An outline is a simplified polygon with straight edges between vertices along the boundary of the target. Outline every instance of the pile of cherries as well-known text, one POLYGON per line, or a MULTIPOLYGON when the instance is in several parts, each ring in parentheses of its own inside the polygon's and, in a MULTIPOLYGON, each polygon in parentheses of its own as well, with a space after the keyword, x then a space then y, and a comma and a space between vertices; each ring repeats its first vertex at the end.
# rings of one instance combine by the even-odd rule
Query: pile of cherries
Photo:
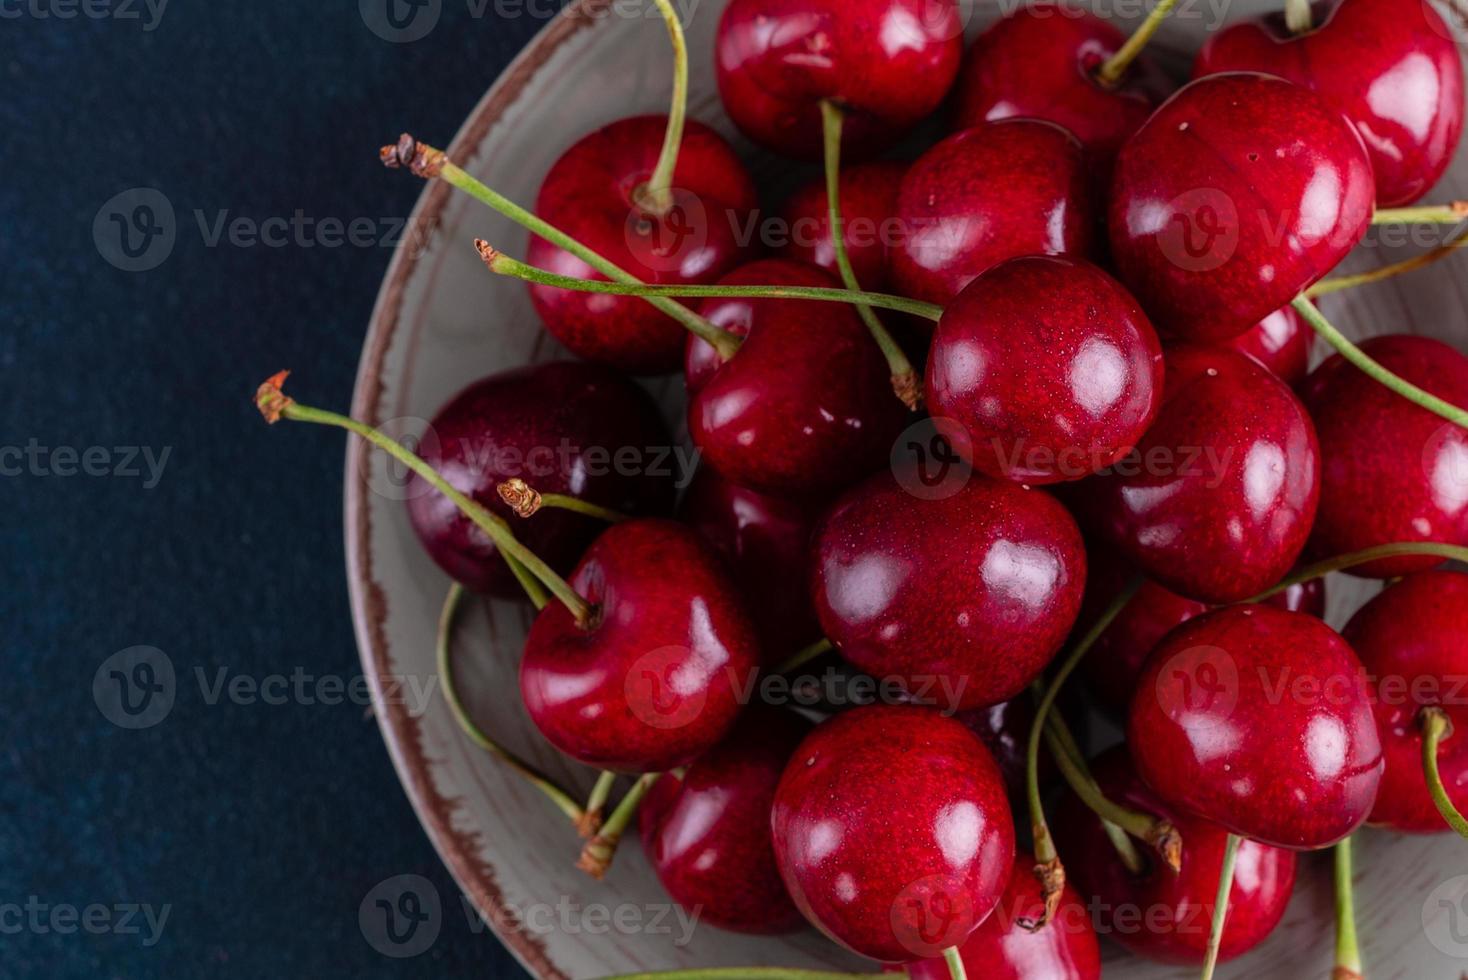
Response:
MULTIPOLYGON (((429 554, 463 589, 540 605, 520 661, 520 694, 537 728, 559 750, 604 774, 584 804, 512 758, 587 837, 580 864, 599 877, 632 821, 669 895, 719 928, 764 935, 813 925, 842 946, 913 975, 1059 980, 1100 976, 1099 931, 1144 958, 1203 967, 1246 953, 1272 932, 1290 900, 1299 852, 1333 847, 1349 882, 1350 836, 1364 824, 1404 833, 1468 828, 1468 574, 1438 567, 1468 555, 1468 357, 1434 339, 1389 333, 1355 347, 1331 327, 1310 298, 1346 283, 1326 278, 1376 221, 1456 222, 1463 205, 1414 206, 1444 175, 1463 129, 1463 72, 1450 28, 1424 0, 1341 0, 1229 26, 1210 37, 1181 89, 1138 52, 1172 5, 1164 1, 1133 37, 1079 9, 1039 0, 1005 14, 966 51, 954 0, 728 0, 713 54, 725 110, 751 141, 794 160, 825 160, 826 175, 790 195, 781 222, 815 233, 762 252, 758 189, 732 145, 684 113, 689 52, 667 0, 655 0, 668 19, 678 80, 671 114, 617 120, 571 146, 547 175, 532 215, 411 136, 383 150, 383 162, 462 189, 534 232, 523 264, 480 242, 490 270, 525 279, 545 328, 578 359, 526 367, 477 381, 441 409, 417 455, 359 422, 294 403, 273 378, 257 396, 266 416, 349 427, 413 468, 408 515, 429 554), (670 470, 633 464, 676 441, 634 376, 682 368, 688 389, 687 432, 701 463, 680 501, 670 470), (872 705, 825 693, 797 710, 764 682, 820 664, 882 692, 872 705), (1324 575, 1337 570, 1386 583, 1340 634, 1324 623, 1324 575), (1121 721, 1126 743, 1088 756, 1083 719, 1098 709, 1121 721), (952 130, 909 163, 894 149, 931 116, 952 130), (1317 331, 1340 352, 1308 371, 1317 331), (613 806, 619 775, 636 778, 613 806)), ((1341 921, 1340 977, 1362 974, 1352 923, 1341 921)))

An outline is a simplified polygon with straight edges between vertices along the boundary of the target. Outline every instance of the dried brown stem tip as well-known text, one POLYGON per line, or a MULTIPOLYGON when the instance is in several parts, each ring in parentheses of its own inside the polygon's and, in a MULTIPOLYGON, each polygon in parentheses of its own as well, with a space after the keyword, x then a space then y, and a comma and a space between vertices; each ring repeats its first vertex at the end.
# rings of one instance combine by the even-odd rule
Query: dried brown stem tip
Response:
MULTIPOLYGON (((521 479, 513 478, 498 485, 497 490, 502 500, 521 518, 529 518, 535 515, 542 506, 542 496, 521 479)), ((601 821, 598 814, 598 826, 601 821)))
POLYGON ((501 253, 490 245, 488 242, 482 239, 476 238, 474 243, 475 247, 485 264, 492 267, 493 262, 499 257, 501 253))
POLYGON ((1456 215, 1464 216, 1468 216, 1468 200, 1455 200, 1449 203, 1450 210, 1456 215))
POLYGON ((588 840, 594 837, 600 830, 604 822, 604 813, 601 808, 585 812, 576 823, 576 829, 580 837, 588 840))
POLYGON ((446 155, 440 150, 417 141, 409 134, 403 133, 396 144, 384 145, 380 151, 380 158, 383 165, 390 169, 406 168, 419 177, 426 179, 439 177, 447 160, 446 155))
POLYGON ((269 425, 278 422, 287 407, 295 402, 283 393, 283 385, 290 373, 287 369, 274 375, 258 387, 255 399, 258 409, 269 425))
POLYGON ((1333 968, 1332 976, 1332 980, 1364 980, 1363 975, 1347 967, 1341 966, 1337 966, 1333 968))
POLYGON ((1057 911, 1066 883, 1066 873, 1058 857, 1050 861, 1036 864, 1033 869, 1033 874, 1040 884, 1044 907, 1041 918, 1037 920, 1022 920, 1018 923, 1028 932, 1035 933, 1045 928, 1053 919, 1057 911))
POLYGON ((618 843, 618 838, 609 838, 598 835, 590 839, 583 848, 576 867, 597 880, 602 880, 609 869, 618 843))
POLYGON ((898 398, 912 411, 917 411, 921 409, 923 398, 923 391, 921 382, 915 372, 910 371, 902 374, 895 374, 891 376, 892 387, 898 398))
POLYGON ((1159 819, 1148 836, 1148 842, 1157 852, 1169 868, 1175 873, 1180 872, 1183 842, 1180 834, 1170 822, 1159 819))

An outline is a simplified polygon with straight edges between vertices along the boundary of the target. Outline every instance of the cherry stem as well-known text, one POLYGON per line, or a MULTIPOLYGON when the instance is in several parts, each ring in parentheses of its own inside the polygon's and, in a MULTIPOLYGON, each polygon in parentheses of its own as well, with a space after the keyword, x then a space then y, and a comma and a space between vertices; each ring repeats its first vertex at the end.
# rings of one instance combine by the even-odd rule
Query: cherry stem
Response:
POLYGON ((1177 0, 1161 0, 1118 51, 1105 61, 1097 71, 1097 78, 1105 87, 1113 87, 1119 83, 1123 75, 1147 44, 1156 34, 1164 21, 1177 4, 1177 0))
POLYGON ((1106 797, 1092 778, 1067 731, 1065 735, 1060 735, 1059 726, 1064 724, 1057 711, 1048 720, 1045 733, 1048 744, 1064 779, 1079 799, 1103 821, 1123 863, 1133 875, 1141 874, 1146 866, 1126 835, 1130 834, 1154 846, 1163 841, 1179 842, 1177 833, 1168 822, 1115 803, 1106 797), (1111 827, 1120 832, 1112 835, 1111 827))
MULTIPOLYGON (((1066 754, 1078 773, 1087 780, 1094 783, 1081 750, 1060 713, 1056 711, 1047 722, 1046 734, 1047 742, 1052 744, 1052 752, 1057 747, 1066 754)), ((1140 875, 1145 869, 1145 863, 1126 831, 1111 822, 1102 819, 1101 824, 1124 866, 1134 875, 1140 875)))
POLYGON ((256 405, 270 424, 283 419, 342 428, 357 435, 399 461, 447 497, 477 526, 486 533, 505 557, 518 562, 568 607, 579 626, 586 627, 592 622, 593 610, 589 603, 532 551, 519 542, 505 521, 456 489, 420 457, 373 427, 344 415, 300 404, 283 394, 282 386, 289 372, 282 371, 262 384, 256 392, 256 405))
POLYGON ((856 977, 865 980, 889 980, 901 974, 857 973, 774 967, 724 967, 625 974, 603 978, 603 980, 851 980, 856 977))
POLYGON ((1450 224, 1456 225, 1468 218, 1468 200, 1455 200, 1443 205, 1429 205, 1397 208, 1377 209, 1373 215, 1372 220, 1373 225, 1409 223, 1450 224))
POLYGON ((628 515, 569 495, 550 493, 542 494, 530 487, 523 479, 513 478, 498 485, 496 489, 500 497, 519 517, 528 519, 546 507, 568 511, 599 519, 611 523, 618 523, 628 519, 628 515))
POLYGON ((834 649, 834 644, 828 638, 822 637, 821 639, 805 647, 780 664, 774 669, 773 674, 788 674, 834 649))
POLYGON ((1372 562, 1399 557, 1430 556, 1468 563, 1468 547, 1464 547, 1436 542, 1400 542, 1381 545, 1338 556, 1309 565, 1284 579, 1274 587, 1244 601, 1247 604, 1259 603, 1284 592, 1293 587, 1325 576, 1329 574, 1372 562))
POLYGON ((1438 761, 1438 749, 1441 741, 1453 735, 1453 727, 1447 715, 1440 707, 1430 706, 1422 709, 1419 720, 1422 730, 1422 758, 1424 774, 1430 794, 1437 808, 1449 826, 1463 837, 1468 838, 1468 821, 1459 811, 1449 797, 1441 777, 1438 761))
POLYGON ((966 970, 958 947, 949 947, 943 951, 943 956, 948 968, 950 980, 967 980, 966 970))
POLYGON ((1353 893, 1352 848, 1352 837, 1346 837, 1334 847, 1334 895, 1336 926, 1336 942, 1335 965, 1331 980, 1363 980, 1362 966, 1357 935, 1353 893))
POLYGON ((1305 296, 1311 299, 1339 291, 1382 281, 1431 265, 1468 245, 1468 231, 1460 236, 1423 254, 1363 273, 1327 278, 1306 289, 1305 296))
MULTIPOLYGON (((850 260, 844 236, 844 223, 840 199, 840 175, 842 140, 845 117, 841 108, 829 99, 821 101, 823 125, 828 218, 835 257, 842 282, 850 290, 859 291, 861 287, 850 260)), ((920 407, 922 392, 916 373, 908 358, 870 306, 858 304, 857 311, 887 362, 894 391, 908 408, 915 411, 920 407)))
POLYGON ((762 298, 793 299, 866 305, 910 314, 936 321, 942 318, 943 308, 937 305, 894 295, 832 288, 789 286, 748 286, 654 285, 593 281, 555 274, 508 257, 482 240, 477 240, 476 245, 485 263, 492 272, 529 282, 572 291, 623 296, 703 298, 762 298))
POLYGON ((1373 359, 1332 326, 1307 297, 1299 296, 1291 304, 1310 324, 1315 331, 1329 343, 1347 360, 1376 381, 1417 405, 1464 428, 1468 428, 1468 411, 1437 397, 1388 370, 1373 359))
POLYGON ((677 12, 669 0, 653 0, 662 15, 668 29, 674 57, 674 78, 672 99, 664 141, 657 164, 649 180, 640 190, 643 203, 658 215, 665 214, 672 206, 672 185, 685 128, 688 98, 689 58, 684 30, 677 12))
POLYGON ((1285 0, 1285 17, 1286 27, 1289 32, 1296 35, 1304 33, 1312 29, 1313 25, 1313 13, 1311 7, 1311 0, 1285 0))
MULTIPOLYGON (((559 229, 501 195, 450 161, 442 150, 417 141, 406 132, 395 145, 384 146, 380 152, 381 162, 390 169, 405 168, 425 179, 441 179, 536 235, 581 260, 611 280, 629 284, 641 284, 640 280, 559 229)), ((712 345, 725 357, 731 357, 738 347, 738 338, 722 330, 684 305, 665 298, 649 297, 648 302, 712 345)))
POLYGON ((586 843, 576 866, 598 880, 603 878, 609 868, 621 839, 646 795, 662 773, 649 773, 639 777, 596 834, 586 843))
POLYGON ((609 799, 618 774, 611 771, 602 771, 592 789, 584 809, 584 815, 577 828, 583 838, 592 838, 603 826, 605 806, 609 799))
POLYGON ((585 813, 567 793, 546 776, 501 746, 482 731, 470 717, 458 694, 454 676, 451 642, 457 611, 465 592, 462 584, 454 583, 450 588, 442 608, 437 630, 436 647, 437 666, 445 698, 459 727, 478 746, 498 758, 543 793, 578 827, 585 817, 585 813))
POLYGON ((1227 837, 1225 847, 1204 964, 1200 980, 1211 980, 1217 963, 1233 881, 1237 852, 1241 839, 1238 835, 1230 833, 1227 837))

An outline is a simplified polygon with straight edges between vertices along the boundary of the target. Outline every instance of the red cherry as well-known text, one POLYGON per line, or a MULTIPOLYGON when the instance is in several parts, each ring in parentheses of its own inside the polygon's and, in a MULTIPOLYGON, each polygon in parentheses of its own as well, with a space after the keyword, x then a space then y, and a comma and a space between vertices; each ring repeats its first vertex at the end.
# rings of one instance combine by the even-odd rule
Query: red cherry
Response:
POLYGON ((973 708, 1009 700, 1024 690, 1056 653, 1079 612, 1086 574, 1084 545, 1069 513, 1047 493, 973 475, 963 486, 924 496, 914 468, 905 465, 896 472, 878 474, 841 497, 816 530, 813 581, 816 610, 824 631, 848 661, 875 678, 895 678, 915 699, 947 708, 973 708))
POLYGON ((693 763, 684 774, 666 773, 653 787, 639 809, 639 826, 644 850, 669 895, 686 909, 698 911, 701 921, 731 931, 756 934, 775 934, 797 930, 805 920, 788 895, 776 864, 770 832, 771 809, 784 766, 813 726, 792 712, 757 706, 745 713, 726 740, 693 763))
MULTIPOLYGON (((1025 792, 1027 742, 1036 714, 1034 698, 1027 693, 1009 700, 985 707, 958 712, 955 716, 982 740, 1000 767, 1011 799, 1022 799, 1025 792)), ((1041 785, 1051 783, 1059 774, 1051 756, 1043 752, 1039 760, 1041 785)))
MULTIPOLYGON (((881 291, 887 287, 890 250, 900 241, 900 224, 896 218, 899 187, 907 169, 906 165, 893 162, 874 162, 843 169, 840 178, 840 204, 845 243, 856 279, 863 289, 881 291)), ((823 178, 802 187, 787 200, 781 215, 791 239, 780 251, 781 256, 818 266, 833 274, 839 274, 830 227, 826 184, 823 178)))
MULTIPOLYGON (((495 490, 500 483, 517 476, 544 493, 570 494, 603 506, 634 513, 664 513, 672 506, 673 474, 650 465, 672 442, 655 404, 644 391, 604 367, 574 362, 556 362, 499 373, 472 384, 441 409, 416 451, 456 489, 514 523, 518 538, 556 570, 567 572, 604 525, 594 519, 560 510, 545 510, 526 522, 516 519, 495 490), (612 465, 617 453, 635 449, 646 466, 631 470, 612 465)), ((492 541, 450 501, 415 475, 405 491, 410 521, 428 553, 449 575, 474 591, 517 597, 523 594, 492 541)))
MULTIPOLYGON (((771 299, 717 299, 705 301, 700 312, 718 326, 746 338, 736 355, 725 363, 706 342, 689 337, 684 370, 690 395, 688 414, 690 432, 706 463, 731 482, 768 494, 819 498, 843 488, 884 465, 909 413, 893 395, 887 363, 855 311, 843 304, 771 299)), ((743 267, 722 280, 723 285, 763 284, 837 287, 837 280, 818 269, 786 260, 766 260, 743 267)))
POLYGON ((1293 36, 1279 13, 1235 24, 1209 36, 1194 65, 1194 77, 1225 71, 1256 71, 1278 76, 1316 91, 1341 110, 1354 125, 1367 146, 1375 173, 1377 205, 1384 208, 1407 204, 1423 196, 1444 174, 1456 149, 1464 122, 1464 74, 1452 31, 1430 4, 1421 0, 1341 0, 1315 29, 1293 36))
MULTIPOLYGON (((1468 432, 1386 389, 1337 355, 1324 362, 1305 382, 1303 395, 1319 432, 1322 456, 1321 506, 1311 538, 1311 552, 1322 559, 1392 542, 1423 541, 1468 544, 1468 432)), ((1468 358, 1441 342, 1423 337, 1392 335, 1367 340, 1360 348, 1389 370, 1455 404, 1468 404, 1468 358)), ((1431 557, 1403 557, 1351 568, 1354 575, 1381 578, 1394 577, 1437 566, 1442 560, 1431 557)))
POLYGON ((1375 207, 1371 165, 1359 136, 1339 112, 1312 91, 1266 75, 1233 73, 1195 80, 1167 101, 1125 145, 1117 159, 1111 194, 1109 227, 1113 257, 1122 278, 1162 330, 1187 340, 1220 341, 1234 337, 1285 305, 1337 265, 1365 233, 1375 207))
POLYGON ((1315 333, 1292 307, 1287 306, 1270 314, 1254 327, 1227 341, 1226 345, 1254 359, 1292 388, 1297 387, 1307 375, 1315 333))
POLYGON ((1419 713, 1424 706, 1441 707, 1456 730, 1438 749, 1438 767, 1445 788, 1460 811, 1468 806, 1468 700, 1468 575, 1451 570, 1416 573, 1391 586, 1359 610, 1346 627, 1343 634, 1358 653, 1373 683, 1375 716, 1385 752, 1386 768, 1370 822, 1403 832, 1435 832, 1449 829, 1429 795, 1424 777, 1419 713))
POLYGON ((1295 563, 1306 542, 1319 498, 1319 450, 1313 426, 1300 401, 1287 386, 1250 359, 1227 348, 1182 345, 1166 351, 1166 392, 1155 423, 1130 456, 1115 465, 1113 474, 1081 484, 1070 498, 1091 525, 1151 578, 1186 597, 1213 603, 1240 601, 1275 585, 1295 563))
MULTIPOLYGON (((663 217, 645 208, 638 198, 638 190, 649 180, 658 161, 667 123, 666 116, 639 116, 612 123, 577 142, 552 167, 540 189, 536 209, 539 216, 639 279, 659 285, 712 283, 751 256, 751 248, 737 237, 758 205, 754 183, 732 148, 713 129, 689 119, 673 176, 674 206, 663 217)), ((531 284, 531 298, 551 334, 575 354, 637 375, 676 371, 687 330, 639 298, 580 293, 531 284)), ((603 281, 607 278, 577 258, 532 235, 526 261, 558 274, 603 281)))
POLYGON ((859 155, 895 141, 903 132, 937 109, 954 81, 962 55, 962 23, 953 0, 730 0, 718 27, 715 51, 718 87, 728 114, 749 137, 775 151, 800 158, 819 159, 823 147, 820 102, 828 99, 841 105, 848 115, 843 136, 843 156, 859 155))
POLYGON ((897 212, 902 241, 892 256, 891 278, 899 293, 944 306, 981 273, 1008 258, 1040 254, 1089 255, 1094 249, 1096 209, 1093 203, 1084 152, 1075 136, 1053 124, 1027 118, 984 124, 948 137, 917 159, 902 182, 897 212))
POLYGON ((582 627, 563 604, 553 601, 536 617, 527 639, 520 672, 521 692, 535 726, 559 749, 587 765, 624 772, 660 772, 689 763, 723 739, 735 721, 759 660, 757 637, 734 586, 716 555, 690 528, 664 520, 632 520, 612 526, 593 543, 568 583, 596 609, 592 623, 582 627))
POLYGON ((1348 644, 1334 631, 1312 616, 1257 605, 1228 607, 1190 620, 1173 631, 1149 656, 1131 706, 1127 736, 1139 774, 1164 801, 1248 839, 1292 849, 1321 849, 1346 837, 1365 821, 1376 799, 1384 764, 1363 667, 1348 644))
MULTIPOLYGON (((1204 962, 1228 832, 1219 826, 1178 811, 1145 787, 1134 771, 1124 747, 1118 746, 1092 762, 1092 774, 1107 798, 1120 805, 1161 816, 1173 823, 1184 841, 1181 867, 1176 873, 1147 858, 1143 873, 1132 874, 1119 858, 1098 818, 1072 795, 1057 811, 1055 831, 1068 874, 1082 893, 1091 898, 1102 919, 1097 923, 1108 936, 1138 955, 1159 962, 1194 965, 1204 962)), ((1220 962, 1236 958, 1261 943, 1278 926, 1292 895, 1298 862, 1294 852, 1244 839, 1239 844, 1220 951, 1220 962)))
POLYGON ((1007 261, 986 271, 948 305, 935 331, 926 369, 926 401, 932 415, 957 422, 969 439, 955 448, 985 474, 1020 482, 1041 484, 1080 479, 1115 462, 1137 444, 1155 417, 1163 388, 1163 352, 1154 330, 1132 296, 1104 271, 1081 260, 1033 256, 1007 261))
POLYGON ((1014 857, 1014 830, 1000 772, 982 743, 960 723, 928 708, 877 704, 848 711, 823 723, 800 745, 780 780, 771 817, 776 859, 792 898, 809 920, 835 941, 871 959, 895 963, 935 956, 965 940, 1001 899, 1014 857))
POLYGON ((680 515, 725 557, 759 630, 767 666, 780 663, 821 636, 813 608, 808 587, 812 529, 819 515, 812 505, 769 496, 739 487, 720 477, 711 467, 700 467, 680 504, 680 515))
MULTIPOLYGON (((1100 980, 1101 972, 1099 943, 1086 904, 1074 888, 1066 886, 1053 919, 1043 928, 1033 932, 1025 926, 1042 918, 1045 903, 1033 872, 1036 862, 1032 855, 1023 853, 1016 856, 1005 893, 995 910, 959 949, 968 976, 988 980, 1100 980)), ((930 959, 907 964, 906 972, 910 980, 948 980, 950 972, 944 960, 930 959)))

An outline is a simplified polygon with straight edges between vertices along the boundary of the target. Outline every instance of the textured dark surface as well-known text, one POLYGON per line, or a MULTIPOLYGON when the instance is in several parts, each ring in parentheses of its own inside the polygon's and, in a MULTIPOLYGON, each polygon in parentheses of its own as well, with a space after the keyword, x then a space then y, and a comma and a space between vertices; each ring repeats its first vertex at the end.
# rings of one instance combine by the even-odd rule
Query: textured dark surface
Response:
POLYGON ((1 26, 0 279, 0 468, 4 698, 0 721, 0 977, 517 976, 519 971, 491 936, 471 925, 397 782, 375 725, 359 703, 323 704, 310 683, 278 705, 212 693, 220 670, 258 682, 298 673, 350 686, 359 671, 342 566, 340 436, 322 431, 266 429, 250 404, 254 384, 289 364, 317 404, 346 406, 364 328, 391 249, 377 244, 411 208, 421 184, 378 167, 375 148, 405 128, 445 142, 488 85, 558 5, 553 0, 508 4, 444 1, 436 28, 416 43, 390 43, 368 29, 371 2, 169 2, 156 22, 146 3, 82 4, 5 3, 1 26), (441 932, 429 950, 412 959, 388 959, 363 938, 357 907, 377 883, 406 873, 427 876, 442 899, 441 932), (109 655, 140 644, 164 651, 178 677, 171 712, 154 727, 130 731, 108 722, 93 696, 93 678, 109 655), (138 186, 158 189, 174 209, 175 244, 160 265, 136 273, 114 268, 118 239, 109 199, 138 186), (335 244, 319 225, 277 247, 210 240, 219 217, 291 220, 299 208, 307 221, 355 221, 370 245, 335 244), (161 937, 69 927, 66 910, 127 903, 169 908, 161 937), (39 450, 73 446, 94 471, 126 469, 122 445, 170 452, 160 478, 116 476, 58 475, 75 462, 39 450), (36 922, 24 908, 32 896, 47 907, 36 922), (92 231, 102 208, 102 249, 92 231))

